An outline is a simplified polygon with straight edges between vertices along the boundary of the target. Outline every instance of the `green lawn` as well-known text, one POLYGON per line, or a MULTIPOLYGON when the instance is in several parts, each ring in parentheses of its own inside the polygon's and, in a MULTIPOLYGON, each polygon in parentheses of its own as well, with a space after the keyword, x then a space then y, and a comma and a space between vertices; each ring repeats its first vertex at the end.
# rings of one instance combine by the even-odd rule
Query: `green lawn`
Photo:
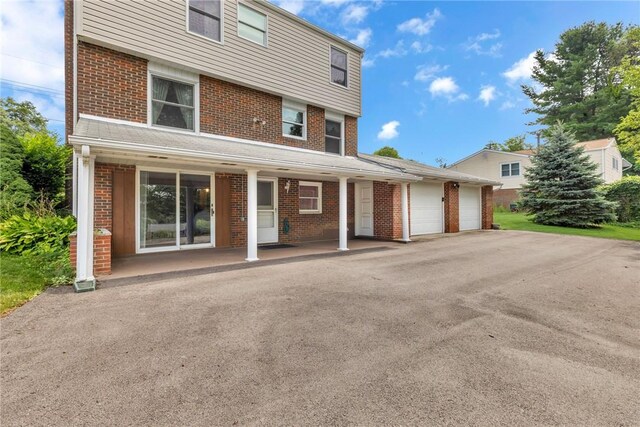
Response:
POLYGON ((47 281, 40 268, 34 268, 33 263, 28 258, 15 255, 10 255, 3 253, 0 256, 0 315, 5 314, 11 310, 27 302, 42 292, 46 287, 47 281))
POLYGON ((640 241, 640 228, 636 228, 609 224, 603 225, 599 228, 589 229, 583 229, 566 227, 542 225, 533 223, 524 213, 500 212, 494 212, 494 222, 500 225, 502 229, 509 230, 519 230, 584 236, 614 239, 629 240, 640 241))

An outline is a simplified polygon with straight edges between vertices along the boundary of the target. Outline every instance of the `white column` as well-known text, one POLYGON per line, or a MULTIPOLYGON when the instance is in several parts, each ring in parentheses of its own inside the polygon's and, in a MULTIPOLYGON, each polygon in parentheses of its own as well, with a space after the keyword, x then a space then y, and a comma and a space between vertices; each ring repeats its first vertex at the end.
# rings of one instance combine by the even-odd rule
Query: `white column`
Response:
POLYGON ((338 250, 343 251, 349 250, 347 246, 347 181, 348 177, 339 177, 339 245, 338 250))
POLYGON ((409 219, 408 193, 408 184, 404 181, 401 185, 401 204, 402 226, 402 241, 406 242, 410 242, 409 219))
POLYGON ((248 169, 247 171, 247 256, 246 261, 258 261, 257 250, 257 235, 258 231, 257 222, 257 176, 258 170, 252 169, 248 169))
POLYGON ((93 214, 93 173, 94 159, 91 158, 88 146, 82 146, 82 150, 77 162, 78 169, 77 174, 78 181, 77 184, 78 198, 77 219, 77 246, 76 269, 76 279, 74 285, 76 291, 92 290, 95 289, 95 279, 93 275, 93 231, 94 227, 93 214))

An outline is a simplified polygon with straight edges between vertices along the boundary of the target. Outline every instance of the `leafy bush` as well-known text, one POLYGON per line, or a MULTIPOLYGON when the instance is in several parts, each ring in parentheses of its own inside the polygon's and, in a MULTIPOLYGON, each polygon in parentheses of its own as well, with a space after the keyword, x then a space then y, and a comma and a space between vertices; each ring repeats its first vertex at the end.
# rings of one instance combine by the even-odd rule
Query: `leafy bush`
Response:
POLYGON ((640 176, 627 176, 618 181, 602 186, 603 193, 606 199, 612 202, 616 202, 618 206, 616 210, 618 222, 625 223, 640 222, 640 176))
POLYGON ((10 216, 21 212, 24 208, 32 199, 34 195, 33 189, 21 175, 24 158, 24 150, 20 142, 8 126, 2 124, 0 127, 0 220, 6 219, 10 216))
POLYGON ((50 132, 41 132, 33 133, 29 132, 20 138, 24 152, 24 159, 22 167, 22 176, 29 183, 36 193, 39 193, 48 200, 58 203, 64 200, 64 193, 67 163, 71 156, 71 151, 70 147, 58 144, 58 136, 50 132))
POLYGON ((0 250, 9 253, 28 255, 33 254, 49 254, 67 250, 69 236, 76 228, 74 217, 61 217, 53 215, 40 216, 33 212, 27 211, 20 215, 14 215, 0 224, 0 250))

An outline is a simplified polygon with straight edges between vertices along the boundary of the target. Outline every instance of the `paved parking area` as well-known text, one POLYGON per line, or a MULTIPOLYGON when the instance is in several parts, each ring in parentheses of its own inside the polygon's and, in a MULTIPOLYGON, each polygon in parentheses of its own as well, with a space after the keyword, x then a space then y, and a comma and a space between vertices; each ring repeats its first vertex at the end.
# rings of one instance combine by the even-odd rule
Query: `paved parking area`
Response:
POLYGON ((381 251, 264 266, 184 278, 106 287, 92 293, 74 294, 65 289, 49 291, 0 321, 2 425, 140 425, 461 424, 484 425, 509 424, 638 425, 640 406, 640 245, 635 243, 557 235, 499 231, 472 233, 428 240, 381 251))

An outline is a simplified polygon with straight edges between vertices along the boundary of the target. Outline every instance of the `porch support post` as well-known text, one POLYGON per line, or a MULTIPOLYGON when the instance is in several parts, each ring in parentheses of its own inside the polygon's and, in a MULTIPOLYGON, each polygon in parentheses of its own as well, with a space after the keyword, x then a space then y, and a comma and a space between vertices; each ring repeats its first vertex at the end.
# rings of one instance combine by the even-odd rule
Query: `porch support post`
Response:
POLYGON ((401 205, 402 227, 402 241, 406 242, 410 242, 409 217, 408 194, 408 183, 402 181, 401 186, 401 205))
POLYGON ((343 251, 348 251, 347 242, 347 183, 348 177, 339 177, 339 245, 338 250, 343 251))
POLYGON ((76 292, 95 290, 95 278, 93 274, 93 252, 94 218, 93 206, 94 197, 93 193, 94 163, 94 159, 90 155, 90 151, 89 146, 85 145, 81 149, 81 153, 77 161, 77 189, 78 193, 77 197, 78 201, 77 214, 77 245, 76 268, 76 278, 74 284, 74 288, 76 292))
POLYGON ((247 251, 247 256, 246 261, 258 261, 257 250, 257 236, 258 232, 257 219, 257 176, 258 170, 254 169, 247 169, 247 251))

